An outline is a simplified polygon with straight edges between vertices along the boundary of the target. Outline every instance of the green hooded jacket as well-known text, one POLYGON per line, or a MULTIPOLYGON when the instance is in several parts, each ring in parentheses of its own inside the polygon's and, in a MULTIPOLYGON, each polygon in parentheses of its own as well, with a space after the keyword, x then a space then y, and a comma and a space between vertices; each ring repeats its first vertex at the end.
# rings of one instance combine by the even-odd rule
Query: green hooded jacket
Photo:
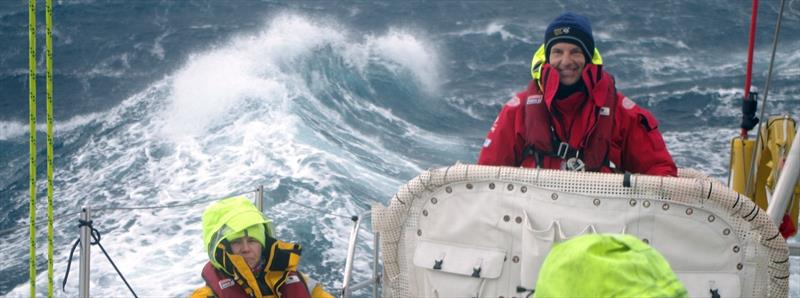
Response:
POLYGON ((206 249, 213 266, 224 271, 223 266, 217 262, 214 256, 216 249, 221 241, 225 239, 231 240, 244 236, 246 231, 251 231, 248 236, 255 238, 266 248, 265 241, 265 235, 272 236, 271 221, 264 216, 253 204, 250 200, 244 197, 233 197, 218 201, 206 208, 202 216, 203 228, 203 238, 206 249))

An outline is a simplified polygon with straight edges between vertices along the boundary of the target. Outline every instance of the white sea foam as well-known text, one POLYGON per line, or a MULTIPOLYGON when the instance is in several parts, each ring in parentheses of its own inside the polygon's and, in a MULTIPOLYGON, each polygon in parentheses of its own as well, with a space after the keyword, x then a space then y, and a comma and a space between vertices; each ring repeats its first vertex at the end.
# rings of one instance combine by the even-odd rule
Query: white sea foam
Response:
POLYGON ((439 59, 436 53, 435 47, 426 41, 419 38, 419 34, 415 34, 401 29, 393 29, 384 35, 373 37, 369 37, 365 42, 367 47, 377 55, 382 58, 399 64, 400 66, 413 72, 426 91, 431 92, 436 92, 440 81, 439 74, 439 59))
POLYGON ((663 132, 663 137, 668 149, 675 160, 678 167, 683 168, 694 168, 705 174, 723 181, 727 181, 729 149, 730 139, 738 135, 738 130, 733 128, 729 129, 711 128, 701 128, 696 130, 684 131, 667 131, 663 132))
POLYGON ((412 33, 398 29, 379 36, 367 36, 362 40, 345 37, 346 32, 331 21, 316 23, 296 15, 287 15, 273 19, 267 30, 255 35, 237 37, 227 46, 205 53, 196 54, 191 57, 184 68, 176 74, 171 92, 170 107, 163 113, 167 121, 164 131, 172 137, 199 134, 229 113, 231 109, 249 99, 269 101, 278 107, 285 107, 298 92, 307 87, 292 66, 299 57, 309 57, 313 51, 322 47, 332 47, 341 53, 349 64, 357 67, 363 72, 365 67, 376 60, 395 63, 401 68, 411 72, 427 92, 437 92, 439 80, 439 63, 435 48, 412 33))
MULTIPOLYGON (((57 198, 88 198, 80 200, 58 202, 58 206, 75 210, 83 203, 93 207, 116 205, 129 205, 149 206, 210 196, 220 197, 231 191, 251 189, 263 176, 279 178, 286 177, 314 184, 323 189, 331 187, 333 171, 321 164, 305 162, 314 156, 328 154, 295 142, 293 137, 295 121, 285 117, 261 121, 255 117, 258 111, 242 114, 223 130, 193 138, 183 138, 178 142, 166 143, 153 128, 163 124, 153 120, 148 126, 125 122, 122 129, 109 131, 77 151, 70 163, 76 170, 63 173, 62 179, 75 182, 58 189, 57 198), (156 153, 167 148, 171 147, 167 153, 156 153)), ((140 295, 183 296, 202 283, 197 273, 206 257, 200 237, 200 217, 204 204, 187 208, 153 211, 102 212, 95 215, 95 227, 106 232, 103 245, 140 295), (182 280, 178 285, 153 283, 153 277, 164 274, 182 280)), ((102 257, 94 255, 92 265, 92 294, 99 296, 113 296, 126 295, 127 291, 116 277, 115 273, 102 257)), ((292 194, 292 198, 334 213, 349 214, 358 209, 343 196, 329 198, 323 194, 302 193, 292 194)), ((309 210, 298 210, 291 208, 270 209, 269 216, 286 225, 307 225, 317 222, 306 216, 309 210)), ((321 238, 334 243, 347 238, 346 221, 339 221, 335 226, 319 228, 326 233, 321 238)), ((68 245, 57 248, 56 270, 63 273, 68 245)), ((282 236, 290 240, 317 243, 321 240, 299 239, 284 227, 282 236)), ((77 285, 73 277, 64 295, 76 295, 77 285)), ((26 289, 22 286, 11 295, 22 294, 26 289)), ((334 156, 322 156, 319 160, 335 160, 334 156)), ((104 120, 111 122, 115 115, 105 115, 104 120)), ((46 276, 39 274, 40 286, 46 276)), ((330 252, 340 257, 343 252, 330 252)), ((128 110, 115 110, 124 114, 128 110)))
POLYGON ((156 56, 159 60, 163 60, 165 56, 165 50, 162 44, 163 40, 172 33, 168 29, 167 31, 158 36, 154 41, 152 46, 150 47, 149 51, 152 55, 156 56))
POLYGON ((228 114, 233 106, 248 98, 275 99, 276 103, 280 104, 279 100, 287 97, 282 86, 270 78, 260 78, 254 74, 253 64, 243 59, 237 59, 235 52, 222 53, 218 52, 190 59, 194 61, 175 76, 171 94, 171 105, 165 112, 167 121, 165 129, 166 133, 173 136, 196 135, 203 132, 220 118, 228 114))
POLYGON ((654 105, 665 104, 664 102, 687 96, 701 96, 708 100, 706 105, 697 104, 696 108, 692 111, 688 111, 698 118, 723 117, 741 117, 741 90, 736 88, 715 88, 707 87, 693 86, 682 90, 672 90, 651 92, 639 94, 638 98, 633 98, 634 101, 640 104, 654 105))
POLYGON ((513 40, 525 42, 529 42, 530 38, 529 36, 520 36, 512 33, 505 29, 508 24, 508 20, 494 20, 483 26, 485 27, 470 28, 453 33, 448 35, 466 36, 473 35, 490 35, 499 34, 503 41, 513 40))
MULTIPOLYGON (((474 119, 483 120, 488 120, 490 119, 480 114, 479 113, 476 108, 472 106, 473 102, 460 96, 449 96, 444 99, 452 106, 457 109, 466 115, 474 119)), ((492 115, 488 117, 496 117, 496 115, 492 115)), ((488 105, 487 103, 483 105, 488 105)))
POLYGON ((231 113, 232 109, 248 100, 257 100, 270 102, 275 110, 280 110, 290 99, 289 89, 297 86, 289 86, 295 78, 286 75, 286 68, 290 68, 295 58, 307 56, 312 49, 329 44, 338 44, 343 36, 332 26, 316 24, 296 15, 280 16, 272 21, 264 31, 254 35, 245 35, 236 37, 227 45, 205 53, 194 54, 188 59, 185 67, 176 74, 171 88, 170 105, 163 115, 167 120, 164 132, 171 137, 192 136, 204 132, 207 128, 231 113))
MULTIPOLYGON (((63 133, 70 132, 77 128, 81 127, 94 120, 98 117, 99 113, 89 113, 91 114, 77 115, 65 121, 55 121, 53 125, 53 132, 56 138, 63 133)), ((28 123, 12 121, 0 121, 0 140, 13 140, 28 135, 30 127, 28 123)), ((41 123, 45 120, 40 118, 36 126, 36 131, 40 133, 46 133, 47 127, 47 123, 41 123)))
MULTIPOLYGON (((800 59, 800 51, 796 50, 800 47, 800 41, 786 40, 780 40, 781 43, 776 51, 775 66, 774 75, 779 76, 783 76, 789 79, 794 79, 796 82, 800 77, 800 59), (784 49, 783 52, 779 50, 784 49)), ((769 57, 765 52, 763 57, 769 57)))
POLYGON ((91 77, 105 77, 122 78, 130 68, 129 56, 128 52, 111 56, 100 61, 84 75, 91 77))
MULTIPOLYGON (((0 140, 8 140, 14 138, 20 137, 20 136, 28 134, 30 128, 29 124, 25 123, 8 121, 0 121, 0 140)), ((37 131, 39 128, 37 125, 37 131)))
POLYGON ((506 30, 507 22, 505 21, 497 20, 490 22, 482 33, 488 35, 500 34, 503 41, 511 41, 509 40, 520 41, 526 43, 530 42, 531 38, 530 36, 521 36, 510 32, 506 30))

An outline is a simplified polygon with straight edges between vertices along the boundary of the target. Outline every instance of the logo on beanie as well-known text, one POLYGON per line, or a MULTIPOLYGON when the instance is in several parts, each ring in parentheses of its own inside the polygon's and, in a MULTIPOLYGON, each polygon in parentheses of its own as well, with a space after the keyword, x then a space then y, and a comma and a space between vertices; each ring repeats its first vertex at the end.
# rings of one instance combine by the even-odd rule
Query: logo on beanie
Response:
POLYGON ((558 36, 568 34, 570 33, 570 27, 561 27, 553 30, 553 32, 554 36, 558 36))

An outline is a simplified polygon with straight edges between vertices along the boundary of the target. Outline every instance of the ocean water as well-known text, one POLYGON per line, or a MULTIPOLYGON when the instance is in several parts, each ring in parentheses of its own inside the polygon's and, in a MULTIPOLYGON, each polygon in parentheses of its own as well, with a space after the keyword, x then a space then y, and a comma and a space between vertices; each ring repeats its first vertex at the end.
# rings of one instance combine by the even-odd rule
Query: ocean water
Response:
MULTIPOLYGON (((350 2, 318 1, 127 1, 57 0, 54 5, 55 179, 55 276, 58 284, 66 271, 71 244, 78 238, 77 215, 82 205, 99 210, 92 215, 103 245, 139 296, 185 296, 204 283, 199 274, 206 257, 202 244, 200 217, 208 201, 265 186, 267 215, 275 221, 279 238, 304 244, 302 269, 331 290, 341 286, 351 215, 365 213, 373 202, 387 203, 400 186, 426 169, 461 162, 474 162, 485 135, 502 104, 528 83, 530 55, 540 45, 547 22, 565 10, 587 14, 607 69, 616 76, 618 89, 656 115, 668 147, 679 167, 691 167, 722 180, 727 180, 728 141, 737 134, 745 68, 750 0, 585 1, 398 1, 350 2), (168 209, 116 210, 111 208, 189 203, 204 203, 168 209)), ((0 1, 0 195, 0 255, 0 295, 28 296, 28 157, 27 0, 0 1)), ((770 113, 800 113, 800 1, 790 0, 786 5, 767 108, 770 113)), ((45 127, 39 124, 37 287, 40 294, 46 293, 46 238, 45 127)), ((761 1, 753 84, 764 89, 779 1, 761 1)), ((93 246, 91 290, 95 296, 128 296, 128 291, 98 248, 93 246)), ((372 235, 365 233, 354 273, 361 280, 369 275, 372 235)), ((44 49, 38 51, 38 119, 44 120, 44 49)), ((77 296, 77 252, 65 290, 56 289, 58 296, 77 296)), ((800 260, 792 258, 791 295, 800 298, 800 260)), ((43 2, 39 4, 39 28, 44 29, 43 2)), ((38 45, 44 46, 44 30, 39 31, 38 45)))

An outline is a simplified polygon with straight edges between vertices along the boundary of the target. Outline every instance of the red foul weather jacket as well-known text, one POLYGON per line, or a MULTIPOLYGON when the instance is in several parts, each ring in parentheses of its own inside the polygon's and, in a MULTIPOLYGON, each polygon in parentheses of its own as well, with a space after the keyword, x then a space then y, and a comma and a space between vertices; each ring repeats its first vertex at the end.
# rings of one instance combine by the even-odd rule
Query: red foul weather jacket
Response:
POLYGON ((511 166, 538 167, 551 169, 582 168, 589 171, 610 172, 628 172, 652 175, 677 176, 677 168, 668 151, 658 128, 658 122, 649 111, 639 106, 616 90, 613 77, 596 65, 587 63, 582 74, 582 81, 586 87, 585 92, 579 91, 562 100, 553 100, 560 82, 558 72, 548 64, 542 67, 542 91, 536 81, 531 81, 527 89, 519 93, 505 104, 488 134, 478 159, 478 164, 511 166), (577 168, 573 162, 577 158, 581 165, 577 168))

